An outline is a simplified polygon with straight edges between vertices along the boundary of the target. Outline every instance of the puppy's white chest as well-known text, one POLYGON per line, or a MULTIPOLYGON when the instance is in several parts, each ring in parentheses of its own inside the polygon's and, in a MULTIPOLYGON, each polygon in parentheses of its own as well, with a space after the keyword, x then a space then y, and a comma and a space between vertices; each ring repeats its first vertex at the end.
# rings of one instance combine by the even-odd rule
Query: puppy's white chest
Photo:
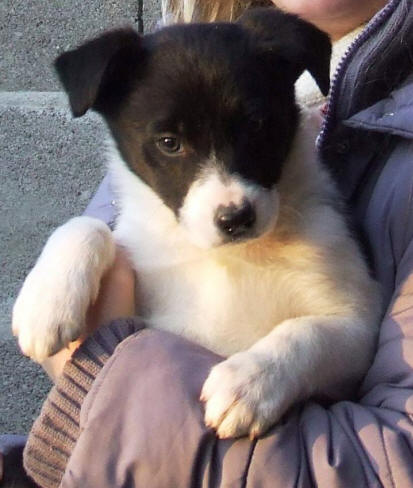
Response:
POLYGON ((283 307, 276 307, 274 301, 276 297, 270 283, 272 277, 270 271, 263 272, 253 267, 247 270, 245 265, 234 260, 201 258, 180 263, 160 266, 141 265, 138 270, 138 299, 142 306, 138 312, 153 327, 171 331, 195 341, 221 354, 228 355, 247 348, 269 332, 280 319, 279 314, 283 307))

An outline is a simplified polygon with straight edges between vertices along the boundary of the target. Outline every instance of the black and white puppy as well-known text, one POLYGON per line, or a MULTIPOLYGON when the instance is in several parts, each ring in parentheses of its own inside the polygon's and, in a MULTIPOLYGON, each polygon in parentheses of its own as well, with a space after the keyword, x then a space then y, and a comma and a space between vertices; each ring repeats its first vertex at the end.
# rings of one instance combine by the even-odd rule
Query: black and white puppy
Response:
POLYGON ((228 358, 213 368, 202 389, 206 423, 216 429, 220 437, 261 434, 295 402, 316 395, 341 398, 362 378, 372 358, 380 309, 377 288, 336 206, 338 196, 332 181, 316 159, 306 114, 300 114, 294 99, 294 82, 308 68, 324 93, 328 92, 330 47, 329 38, 308 23, 274 9, 249 10, 236 24, 223 23, 170 26, 143 38, 130 29, 113 31, 60 56, 55 63, 75 116, 81 116, 90 108, 104 115, 113 137, 109 168, 121 209, 113 235, 104 223, 87 217, 75 218, 55 231, 25 282, 14 307, 13 329, 24 352, 39 362, 82 334, 87 308, 96 298, 102 275, 113 263, 115 242, 125 247, 138 274, 139 312, 149 326, 178 333, 228 358))

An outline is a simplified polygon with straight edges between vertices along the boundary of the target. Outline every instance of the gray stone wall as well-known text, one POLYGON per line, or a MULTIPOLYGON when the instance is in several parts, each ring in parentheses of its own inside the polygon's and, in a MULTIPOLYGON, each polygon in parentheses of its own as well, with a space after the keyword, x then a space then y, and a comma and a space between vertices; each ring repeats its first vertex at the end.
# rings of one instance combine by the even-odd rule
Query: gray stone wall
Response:
POLYGON ((107 131, 97 116, 92 114, 75 120, 70 116, 65 95, 59 92, 60 87, 50 65, 57 54, 108 28, 127 24, 149 31, 160 15, 159 0, 3 0, 0 5, 0 180, 0 433, 24 433, 28 431, 50 386, 49 382, 42 370, 20 354, 10 331, 10 315, 13 302, 25 276, 32 266, 48 236, 55 228, 69 218, 82 212, 104 174, 104 154, 103 143, 107 131))
POLYGON ((0 58, 0 90, 14 91, 23 90, 50 91, 61 90, 51 67, 54 58, 62 51, 72 47, 106 29, 126 25, 133 25, 138 29, 150 30, 153 23, 160 17, 158 0, 31 0, 1 0, 0 5, 0 44, 2 52, 0 58))

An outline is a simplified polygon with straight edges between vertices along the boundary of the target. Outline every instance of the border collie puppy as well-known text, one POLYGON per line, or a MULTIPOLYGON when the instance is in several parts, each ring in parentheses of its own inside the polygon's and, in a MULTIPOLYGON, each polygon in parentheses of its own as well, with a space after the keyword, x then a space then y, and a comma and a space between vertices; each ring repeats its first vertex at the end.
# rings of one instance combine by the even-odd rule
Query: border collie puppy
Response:
POLYGON ((205 404, 205 420, 222 438, 245 435, 259 436, 294 403, 313 396, 343 399, 358 384, 372 359, 380 310, 379 293, 338 209, 339 196, 331 179, 316 159, 308 116, 299 113, 294 97, 294 82, 307 68, 325 94, 329 88, 330 42, 326 35, 308 23, 273 8, 250 10, 236 24, 222 23, 170 26, 143 38, 130 29, 114 30, 58 57, 56 67, 76 118, 92 108, 104 116, 113 138, 109 168, 121 209, 113 235, 104 223, 88 217, 75 218, 55 231, 25 282, 14 307, 13 328, 23 352, 40 362, 82 334, 88 306, 97 298, 101 277, 113 262, 116 243, 125 248, 137 273, 140 314, 148 326, 182 335, 228 358, 213 368, 202 389, 201 399, 205 404))

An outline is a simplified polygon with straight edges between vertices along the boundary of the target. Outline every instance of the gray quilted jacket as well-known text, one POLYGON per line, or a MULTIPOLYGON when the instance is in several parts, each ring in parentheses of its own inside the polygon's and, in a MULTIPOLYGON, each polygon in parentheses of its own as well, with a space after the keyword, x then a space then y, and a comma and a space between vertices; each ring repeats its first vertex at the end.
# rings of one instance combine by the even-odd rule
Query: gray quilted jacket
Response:
MULTIPOLYGON (((61 380, 52 391, 32 431, 25 453, 25 465, 31 475, 41 487, 88 488, 146 487, 154 488, 215 487, 285 488, 290 487, 346 488, 369 487, 413 488, 413 73, 413 8, 411 0, 392 0, 372 21, 347 54, 332 85, 331 97, 325 123, 319 139, 320 155, 335 175, 354 215, 356 225, 368 248, 372 266, 383 289, 387 306, 383 319, 376 356, 355 400, 327 406, 312 402, 296 407, 263 438, 253 442, 246 439, 220 441, 204 426, 202 409, 198 400, 200 389, 211 366, 220 359, 202 348, 164 332, 144 329, 135 319, 121 321, 101 330, 81 347, 67 366, 61 380)), ((95 200, 93 208, 101 215, 109 209, 95 200)), ((104 190, 103 202, 110 200, 104 190)))

